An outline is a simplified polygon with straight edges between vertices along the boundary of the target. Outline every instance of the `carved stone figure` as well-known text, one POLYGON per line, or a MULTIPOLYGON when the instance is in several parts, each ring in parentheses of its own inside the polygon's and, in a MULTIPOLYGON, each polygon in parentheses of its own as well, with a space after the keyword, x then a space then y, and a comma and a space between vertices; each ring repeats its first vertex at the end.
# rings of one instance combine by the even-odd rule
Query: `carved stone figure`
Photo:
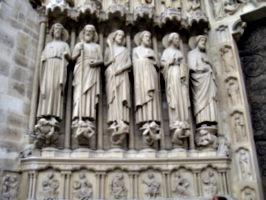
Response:
POLYGON ((123 5, 128 11, 130 8, 130 0, 114 0, 114 3, 119 3, 117 4, 123 5))
POLYGON ((169 117, 169 124, 172 125, 177 121, 186 123, 188 120, 188 107, 190 106, 189 102, 188 91, 188 72, 187 65, 184 61, 184 56, 182 52, 178 49, 180 40, 178 33, 171 33, 168 38, 168 35, 164 37, 163 42, 166 48, 163 53, 161 59, 161 67, 163 68, 162 72, 166 83, 166 92, 168 105, 169 117))
POLYGON ((230 152, 230 147, 231 143, 229 141, 226 137, 220 137, 218 138, 218 142, 217 146, 218 144, 217 156, 220 157, 228 157, 230 152))
POLYGON ((70 58, 70 50, 69 46, 65 41, 68 37, 68 33, 61 24, 57 23, 52 26, 50 33, 53 39, 52 41, 47 44, 42 54, 41 59, 39 79, 40 85, 40 92, 38 108, 37 114, 37 118, 46 118, 47 120, 58 121, 62 120, 63 110, 63 97, 64 89, 66 81, 67 69, 68 61, 70 58))
POLYGON ((202 178, 202 182, 205 184, 207 184, 207 186, 206 191, 207 195, 216 195, 218 192, 217 180, 214 174, 214 172, 209 170, 207 173, 207 176, 206 176, 202 178))
POLYGON ((198 133, 196 135, 196 145, 199 147, 207 149, 208 148, 216 149, 217 147, 217 137, 214 133, 213 130, 205 128, 203 129, 198 129, 197 131, 198 133))
POLYGON ((190 69, 191 73, 192 98, 194 109, 194 114, 196 118, 196 124, 203 126, 212 124, 213 125, 217 124, 217 88, 214 75, 213 73, 212 66, 206 53, 205 52, 207 37, 202 35, 196 37, 193 43, 193 37, 190 41, 190 45, 192 49, 195 45, 196 46, 193 50, 188 53, 188 65, 190 69))
POLYGON ((251 189, 247 188, 244 190, 244 200, 256 200, 256 198, 254 194, 253 196, 251 189))
POLYGON ((73 52, 72 59, 76 62, 73 74, 74 74, 73 85, 74 89, 73 106, 73 115, 72 117, 73 121, 72 123, 73 127, 79 127, 78 121, 88 121, 93 122, 96 118, 96 106, 98 102, 100 93, 100 66, 103 62, 102 53, 100 47, 96 42, 98 40, 98 36, 95 29, 94 25, 86 25, 83 30, 80 34, 80 38, 81 42, 76 45, 73 52))
POLYGON ((184 148, 185 142, 187 138, 191 135, 190 127, 188 123, 186 122, 182 122, 176 121, 171 127, 170 125, 170 130, 174 130, 172 137, 172 141, 174 144, 176 148, 184 148))
MULTIPOLYGON (((144 31, 137 34, 134 39, 138 47, 134 48, 132 57, 133 57, 134 86, 135 90, 136 119, 137 124, 144 124, 142 128, 148 127, 151 122, 156 123, 160 123, 161 118, 160 109, 158 89, 158 85, 159 83, 158 78, 158 74, 155 68, 159 66, 158 60, 153 50, 149 48, 151 41, 151 35, 149 31, 144 31)), ((157 132, 158 128, 152 129, 157 132)), ((157 134, 154 131, 153 135, 157 134)))
POLYGON ((54 118, 49 119, 51 120, 44 119, 46 118, 41 118, 35 126, 35 133, 34 137, 35 137, 34 143, 34 147, 40 148, 48 146, 52 146, 56 147, 58 143, 58 134, 60 129, 59 126, 58 121, 54 118))
POLYGON ((252 178, 251 170, 251 166, 249 156, 247 152, 245 151, 247 150, 241 149, 239 152, 239 163, 241 176, 242 180, 251 180, 252 178))
POLYGON ((222 1, 216 0, 212 0, 213 4, 214 13, 216 20, 220 20, 224 18, 227 14, 232 14, 238 9, 239 5, 235 0, 220 0, 222 1))
POLYGON ((126 133, 129 133, 129 111, 131 103, 130 98, 130 83, 128 73, 131 67, 130 52, 123 46, 125 43, 125 35, 123 31, 118 30, 110 35, 107 42, 109 46, 105 51, 104 63, 107 68, 105 72, 106 81, 106 85, 107 101, 108 111, 107 120, 110 125, 109 130, 112 130, 111 140, 113 144, 121 144, 122 143, 126 133))
POLYGON ((200 4, 199 0, 188 0, 187 5, 187 13, 189 13, 189 14, 196 11, 200 9, 200 4))
POLYGON ((125 187, 123 179, 123 174, 116 174, 111 181, 110 186, 110 191, 111 193, 114 197, 114 199, 125 199, 127 195, 127 189, 125 187))
POLYGON ((231 106, 235 106, 239 104, 241 104, 241 100, 240 93, 237 81, 233 79, 230 79, 228 83, 228 88, 227 93, 228 91, 228 95, 230 98, 230 102, 231 106))
POLYGON ((156 122, 152 121, 154 122, 144 124, 140 129, 141 130, 143 130, 143 139, 145 144, 149 146, 152 146, 154 143, 156 141, 160 139, 161 139, 161 129, 159 125, 156 122))
POLYGON ((221 55, 222 58, 224 63, 225 69, 226 72, 230 72, 235 70, 235 67, 233 54, 232 50, 230 46, 224 46, 224 47, 220 49, 221 55))
POLYGON ((43 179, 42 184, 43 188, 42 192, 44 197, 43 200, 56 200, 58 195, 58 191, 57 190, 59 186, 59 181, 54 179, 54 174, 52 173, 48 173, 46 177, 43 179))
POLYGON ((77 129, 75 133, 75 137, 79 142, 79 144, 87 144, 90 139, 95 133, 95 127, 92 123, 91 121, 87 120, 84 121, 82 120, 78 122, 77 129))
POLYGON ((145 193, 149 199, 154 199, 160 194, 159 189, 160 189, 160 185, 159 181, 155 178, 153 173, 149 173, 148 175, 148 179, 144 180, 142 180, 142 183, 146 184, 147 188, 147 189, 145 193))
POLYGON ((92 191, 92 185, 86 177, 86 175, 82 172, 80 172, 79 175, 79 180, 76 180, 73 185, 74 190, 75 190, 74 194, 76 199, 81 200, 88 200, 92 198, 93 189, 92 191))
POLYGON ((166 8, 180 8, 181 7, 180 2, 179 0, 161 0, 161 2, 165 7, 166 8))
POLYGON ((7 176, 4 176, 2 184, 2 200, 17 200, 18 198, 17 199, 18 185, 18 181, 17 176, 5 175, 7 176))
POLYGON ((183 178, 182 177, 180 173, 178 172, 175 174, 173 186, 172 189, 172 191, 178 195, 179 197, 190 196, 190 194, 188 190, 187 189, 187 188, 189 185, 190 184, 188 180, 183 178))
POLYGON ((234 130, 236 137, 237 142, 242 142, 247 140, 246 136, 245 125, 243 115, 239 113, 237 113, 233 116, 234 122, 234 130))

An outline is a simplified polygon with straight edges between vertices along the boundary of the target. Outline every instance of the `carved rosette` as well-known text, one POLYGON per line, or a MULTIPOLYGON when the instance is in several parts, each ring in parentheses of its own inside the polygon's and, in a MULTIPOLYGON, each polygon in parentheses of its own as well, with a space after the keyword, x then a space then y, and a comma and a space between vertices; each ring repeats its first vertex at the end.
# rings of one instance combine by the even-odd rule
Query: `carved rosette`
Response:
POLYGON ((160 19, 161 24, 164 24, 168 21, 166 20, 173 21, 174 19, 177 20, 179 22, 180 22, 182 18, 181 15, 181 10, 176 8, 166 8, 168 9, 164 9, 166 10, 161 14, 160 19))
POLYGON ((192 12, 190 13, 187 19, 188 26, 191 27, 193 23, 197 23, 197 24, 201 22, 208 23, 208 18, 205 13, 201 10, 196 10, 198 11, 192 12))
POLYGON ((147 5, 143 5, 139 6, 135 9, 133 13, 133 18, 135 22, 138 18, 144 18, 146 14, 150 20, 151 19, 152 19, 155 14, 155 10, 154 8, 147 5))
POLYGON ((128 12, 126 8, 122 5, 118 3, 114 3, 110 5, 106 11, 107 18, 109 18, 110 15, 115 15, 116 13, 120 14, 120 16, 121 18, 126 17, 126 16, 128 12))

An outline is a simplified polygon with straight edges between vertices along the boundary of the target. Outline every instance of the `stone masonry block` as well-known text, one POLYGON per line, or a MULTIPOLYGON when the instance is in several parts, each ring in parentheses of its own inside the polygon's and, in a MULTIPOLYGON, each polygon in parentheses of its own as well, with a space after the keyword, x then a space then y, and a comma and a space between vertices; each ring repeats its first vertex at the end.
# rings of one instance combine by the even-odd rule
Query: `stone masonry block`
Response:
POLYGON ((13 57, 14 61, 19 65, 23 67, 27 67, 28 63, 28 59, 26 57, 19 53, 15 53, 13 57))
POLYGON ((26 129, 18 128, 13 127, 5 124, 0 124, 0 137, 6 140, 15 141, 19 143, 23 135, 26 134, 26 129))
POLYGON ((15 47, 14 46, 14 43, 15 33, 14 29, 10 27, 7 23, 0 19, 0 25, 1 23, 0 30, 0 42, 5 45, 11 48, 15 47))
POLYGON ((18 52, 24 55, 29 51, 29 48, 31 44, 30 41, 30 37, 24 33, 20 31, 18 31, 17 34, 16 41, 16 45, 18 52))
POLYGON ((26 103, 24 103, 23 106, 23 114, 27 116, 29 116, 30 112, 30 104, 26 103))
MULTIPOLYGON (((6 94, 7 93, 8 83, 8 78, 0 74, 0 85, 1 85, 0 89, 0 93, 2 93, 6 94)), ((1 67, 1 63, 0 65, 1 67)))
POLYGON ((27 80, 27 70, 24 69, 20 67, 16 66, 14 66, 11 70, 11 78, 15 80, 21 82, 25 82, 23 81, 27 80))
POLYGON ((24 120, 22 115, 19 115, 13 112, 7 111, 6 114, 6 124, 11 126, 14 127, 21 128, 23 124, 23 122, 24 120))
POLYGON ((20 99, 9 95, 2 94, 1 96, 0 94, 0 104, 3 109, 13 111, 17 113, 22 113, 23 109, 23 101, 20 97, 20 99))
POLYGON ((5 121, 5 118, 6 114, 5 110, 1 109, 0 110, 0 123, 5 121))
POLYGON ((26 91, 25 85, 26 84, 22 83, 12 80, 9 80, 8 93, 11 96, 19 98, 24 98, 25 94, 25 89, 26 91))

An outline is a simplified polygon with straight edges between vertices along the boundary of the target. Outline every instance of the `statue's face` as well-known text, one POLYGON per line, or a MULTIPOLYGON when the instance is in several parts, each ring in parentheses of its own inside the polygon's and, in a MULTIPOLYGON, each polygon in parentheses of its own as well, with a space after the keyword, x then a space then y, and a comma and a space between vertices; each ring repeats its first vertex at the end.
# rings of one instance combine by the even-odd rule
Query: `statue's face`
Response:
POLYGON ((146 33, 143 35, 142 42, 145 46, 149 46, 151 41, 151 38, 149 37, 151 37, 149 33, 146 33))
POLYGON ((200 38, 199 43, 198 41, 198 46, 201 50, 205 50, 206 42, 206 38, 200 38))
POLYGON ((173 37, 172 42, 173 45, 177 47, 179 44, 179 37, 176 33, 173 37))
POLYGON ((124 32, 120 31, 116 34, 115 38, 115 42, 120 45, 123 43, 124 36, 124 32))
POLYGON ((88 28, 85 28, 84 33, 84 38, 86 42, 88 42, 92 41, 94 34, 94 29, 90 27, 86 27, 88 28))
POLYGON ((59 39, 61 38, 62 32, 62 27, 57 25, 54 27, 53 33, 54 37, 54 38, 59 39))

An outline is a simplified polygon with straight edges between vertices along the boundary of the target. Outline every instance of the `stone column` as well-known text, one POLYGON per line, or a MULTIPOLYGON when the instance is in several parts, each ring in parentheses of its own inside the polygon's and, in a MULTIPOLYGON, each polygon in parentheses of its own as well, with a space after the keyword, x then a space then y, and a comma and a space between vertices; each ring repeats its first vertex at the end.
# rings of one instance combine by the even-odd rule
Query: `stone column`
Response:
MULTIPOLYGON (((71 132, 72 106, 72 93, 73 87, 72 89, 73 72, 73 68, 72 64, 73 64, 72 62, 69 66, 68 75, 67 95, 66 104, 66 115, 65 120, 66 118, 65 127, 65 141, 64 148, 66 149, 70 149, 71 143, 71 132)), ((76 40, 76 26, 75 28, 72 24, 71 30, 70 43, 71 52, 73 52, 76 40)))
POLYGON ((65 172, 61 172, 61 179, 59 187, 59 198, 60 200, 64 200, 65 198, 65 185, 66 173, 65 172))
POLYGON ((30 135, 31 134, 34 132, 35 121, 37 112, 37 107, 39 96, 38 98, 39 84, 39 69, 41 54, 43 50, 45 42, 46 32, 46 28, 47 18, 45 15, 44 10, 40 11, 40 28, 38 44, 36 57, 33 84, 31 100, 30 112, 29 121, 29 125, 28 129, 30 135))
MULTIPOLYGON (((130 91, 131 97, 131 101, 130 118, 129 124, 130 128, 129 139, 129 143, 128 147, 131 151, 131 149, 135 149, 135 145, 134 128, 134 99, 133 86, 131 83, 130 91)), ((132 29, 131 27, 127 27, 126 34, 126 46, 129 52, 131 53, 131 33, 132 29)))
POLYGON ((71 179, 70 181, 71 176, 71 172, 69 171, 70 172, 66 172, 65 188, 65 200, 70 200, 70 183, 71 179))
POLYGON ((193 181, 195 184, 195 196, 199 196, 199 188, 197 178, 197 174, 194 170, 193 173, 193 181))
POLYGON ((139 186, 138 188, 139 184, 139 174, 137 171, 134 176, 135 178, 134 177, 135 181, 135 184, 134 182, 135 186, 134 190, 135 192, 135 198, 138 199, 139 197, 139 186))
POLYGON ((33 172, 30 172, 28 173, 29 177, 29 182, 28 195, 27 200, 31 200, 32 198, 32 191, 33 177, 33 172))
POLYGON ((36 192, 37 180, 38 172, 34 171, 33 174, 33 178, 32 193, 32 199, 35 200, 36 198, 36 192))
MULTIPOLYGON (((97 148, 98 150, 102 150, 103 148, 103 99, 102 82, 102 78, 100 75, 100 98, 98 104, 98 108, 97 125, 97 133, 98 138, 97 139, 98 143, 97 148)), ((99 42, 102 52, 103 50, 103 39, 104 29, 103 24, 100 24, 99 29, 99 42)))
POLYGON ((223 172, 222 173, 222 181, 224 188, 224 192, 225 194, 229 194, 227 181, 226 180, 226 176, 227 172, 225 171, 223 172))
POLYGON ((101 173, 101 190, 100 199, 104 200, 105 198, 105 177, 106 173, 101 173))
POLYGON ((100 199, 101 185, 101 174, 99 173, 94 174, 96 175, 96 188, 97 186, 96 195, 96 199, 100 199))
MULTIPOLYGON (((160 76, 160 69, 158 72, 158 81, 159 79, 158 86, 160 108, 161 120, 160 126, 161 128, 161 134, 160 145, 160 149, 163 150, 165 149, 165 145, 164 128, 163 118, 162 109, 162 97, 161 93, 160 76)), ((157 44, 157 39, 155 31, 153 31, 152 34, 152 39, 153 49, 157 57, 158 57, 158 49, 157 44)), ((158 62, 159 62, 159 58, 158 58, 158 62)))
POLYGON ((133 176, 135 176, 131 173, 129 173, 129 188, 130 186, 129 191, 129 197, 130 199, 134 199, 134 187, 133 176))
POLYGON ((219 186, 218 184, 219 188, 218 186, 219 190, 218 188, 219 194, 225 194, 225 192, 223 182, 222 174, 223 172, 222 171, 218 171, 218 178, 219 186))

